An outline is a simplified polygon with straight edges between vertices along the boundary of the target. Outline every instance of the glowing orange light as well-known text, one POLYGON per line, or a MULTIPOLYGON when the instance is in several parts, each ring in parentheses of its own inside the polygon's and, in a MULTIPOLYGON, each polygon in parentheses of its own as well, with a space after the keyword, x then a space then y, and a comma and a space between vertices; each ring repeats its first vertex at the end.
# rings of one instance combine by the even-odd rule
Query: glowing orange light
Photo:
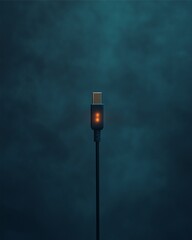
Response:
POLYGON ((96 117, 99 117, 100 115, 100 113, 96 113, 96 117))
POLYGON ((98 117, 94 120, 97 122, 101 121, 100 120, 98 117))

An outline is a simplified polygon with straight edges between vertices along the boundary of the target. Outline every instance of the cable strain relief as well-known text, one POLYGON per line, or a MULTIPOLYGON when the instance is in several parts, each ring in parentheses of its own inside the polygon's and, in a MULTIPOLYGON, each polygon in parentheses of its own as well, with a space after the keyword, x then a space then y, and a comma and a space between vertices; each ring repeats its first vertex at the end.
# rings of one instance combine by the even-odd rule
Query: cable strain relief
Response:
POLYGON ((94 130, 94 141, 96 142, 100 142, 100 130, 94 130))

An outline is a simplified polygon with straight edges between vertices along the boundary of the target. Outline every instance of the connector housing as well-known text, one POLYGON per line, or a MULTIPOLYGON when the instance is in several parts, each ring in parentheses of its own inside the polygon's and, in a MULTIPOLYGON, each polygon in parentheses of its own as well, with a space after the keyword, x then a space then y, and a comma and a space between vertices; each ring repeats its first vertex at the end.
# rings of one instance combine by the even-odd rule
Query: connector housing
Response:
POLYGON ((104 109, 102 102, 102 92, 93 92, 92 97, 93 103, 92 101, 91 108, 91 128, 94 130, 99 130, 103 129, 104 125, 104 114, 103 107, 104 109))

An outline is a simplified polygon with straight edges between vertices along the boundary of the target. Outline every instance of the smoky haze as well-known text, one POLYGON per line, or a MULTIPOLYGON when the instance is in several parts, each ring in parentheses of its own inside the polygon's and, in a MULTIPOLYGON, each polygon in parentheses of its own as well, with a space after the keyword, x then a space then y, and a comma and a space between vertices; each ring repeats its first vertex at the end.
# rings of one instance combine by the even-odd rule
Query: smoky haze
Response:
POLYGON ((0 96, 1 100, 0 131, 1 148, 0 152, 1 214, 1 235, 3 240, 37 240, 41 239, 52 240, 95 240, 95 167, 93 133, 90 127, 90 107, 92 91, 102 91, 105 108, 105 126, 101 136, 100 165, 101 197, 101 240, 192 240, 192 192, 191 188, 192 176, 192 81, 192 2, 188 1, 54 1, 13 1, 0 3, 0 96))

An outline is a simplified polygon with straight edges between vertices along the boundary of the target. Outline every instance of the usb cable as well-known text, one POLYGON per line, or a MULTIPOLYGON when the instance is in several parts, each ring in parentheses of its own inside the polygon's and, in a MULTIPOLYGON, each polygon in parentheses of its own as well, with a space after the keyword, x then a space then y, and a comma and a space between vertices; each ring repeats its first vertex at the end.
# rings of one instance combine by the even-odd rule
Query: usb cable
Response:
POLYGON ((102 102, 102 92, 93 92, 92 95, 91 114, 91 128, 93 129, 94 133, 94 139, 96 146, 96 240, 99 240, 100 238, 100 197, 99 184, 100 186, 99 177, 99 148, 100 136, 100 132, 103 128, 104 124, 104 108, 102 102))

